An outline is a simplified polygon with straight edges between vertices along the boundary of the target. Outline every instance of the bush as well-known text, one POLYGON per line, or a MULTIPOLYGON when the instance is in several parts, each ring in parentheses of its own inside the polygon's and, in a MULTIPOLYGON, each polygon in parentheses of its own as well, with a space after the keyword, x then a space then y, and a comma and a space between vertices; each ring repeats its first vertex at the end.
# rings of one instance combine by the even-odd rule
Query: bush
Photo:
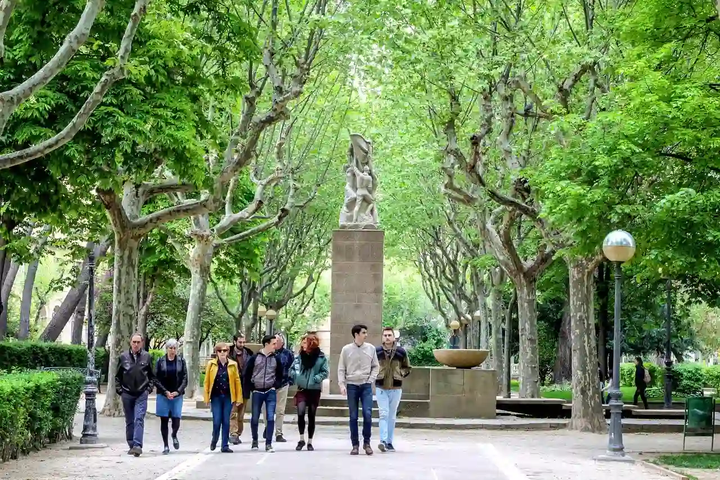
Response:
MULTIPOLYGON (((649 388, 662 386, 663 382, 664 368, 649 362, 644 362, 644 366, 649 372, 651 377, 651 381, 648 385, 649 388)), ((635 387, 635 363, 623 363, 621 366, 621 376, 620 378, 621 386, 630 387, 635 387)))
MULTIPOLYGON (((87 367, 87 350, 84 346, 63 344, 49 342, 27 341, 5 341, 0 343, 0 371, 28 370, 40 369, 44 367, 60 367, 83 368, 87 367)), ((107 380, 109 365, 109 351, 104 348, 95 348, 95 368, 101 371, 101 378, 107 380)), ((153 369, 158 359, 165 354, 165 350, 149 350, 153 361, 153 369)))
POLYGON ((706 368, 699 364, 695 363, 678 363, 673 368, 673 390, 686 395, 700 395, 706 382, 705 372, 706 368))
POLYGON ((716 389, 716 396, 720 391, 720 365, 714 365, 706 368, 705 371, 705 386, 716 389))
POLYGON ((70 371, 60 372, 29 372, 0 375, 0 458, 3 462, 42 447, 48 443, 72 438, 72 426, 84 379, 80 373, 70 371))
POLYGON ((87 351, 85 347, 77 345, 72 345, 44 342, 17 341, 0 342, 0 370, 10 371, 18 369, 38 369, 44 367, 72 367, 81 368, 87 365, 87 351))

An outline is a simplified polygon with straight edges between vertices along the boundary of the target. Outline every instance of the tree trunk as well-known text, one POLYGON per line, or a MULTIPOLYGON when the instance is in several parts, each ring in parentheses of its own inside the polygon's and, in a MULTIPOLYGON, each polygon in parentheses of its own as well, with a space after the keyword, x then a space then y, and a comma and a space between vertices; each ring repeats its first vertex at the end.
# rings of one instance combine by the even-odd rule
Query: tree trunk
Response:
POLYGON ((4 277, 0 294, 2 298, 3 309, 0 313, 0 339, 3 339, 7 334, 7 325, 9 306, 9 300, 20 265, 16 261, 11 261, 7 271, 4 277))
POLYGON ((517 293, 519 336, 520 351, 519 352, 520 390, 519 394, 521 398, 539 398, 540 394, 538 332, 537 323, 536 278, 529 279, 524 276, 515 279, 515 284, 517 293))
POLYGON ((83 330, 85 319, 87 300, 87 294, 81 296, 73 316, 71 336, 71 343, 75 345, 82 345, 83 330))
POLYGON ((609 305, 609 288, 610 272, 607 263, 603 262, 598 267, 598 283, 597 287, 598 297, 598 356, 600 363, 600 367, 603 373, 604 379, 609 375, 608 361, 607 336, 610 328, 608 307, 609 305))
POLYGON ((19 340, 25 340, 29 338, 32 301, 33 292, 37 271, 39 267, 39 260, 34 260, 28 267, 24 283, 21 305, 20 318, 20 322, 18 336, 19 340))
POLYGON ((504 346, 504 363, 505 375, 502 384, 502 394, 504 398, 511 398, 512 362, 512 342, 515 335, 516 328, 513 328, 513 312, 517 310, 517 294, 516 290, 513 290, 513 294, 505 312, 505 323, 504 346))
POLYGON ((147 339, 147 323, 149 312, 149 310, 154 298, 155 290, 154 286, 150 286, 147 292, 141 297, 142 305, 138 313, 137 326, 137 330, 143 337, 147 339))
POLYGON ((572 415, 567 428, 574 430, 597 433, 607 431, 607 426, 603 414, 600 397, 593 309, 593 278, 592 259, 574 259, 566 259, 569 266, 572 352, 572 415))
POLYGON ((571 328, 571 320, 569 300, 566 300, 563 308, 563 312, 558 339, 557 352, 553 375, 553 379, 555 383, 562 383, 571 381, 572 377, 572 351, 571 328))
POLYGON ((503 352, 503 344, 502 327, 504 311, 502 300, 502 285, 493 285, 492 289, 490 293, 492 326, 491 353, 493 360, 493 367, 496 371, 499 387, 499 393, 503 394, 506 389, 504 386, 504 378, 505 362, 503 352))
POLYGON ((207 232, 196 232, 192 234, 196 242, 190 256, 191 284, 190 296, 183 338, 183 355, 187 363, 188 373, 188 382, 186 390, 186 398, 193 398, 201 393, 199 386, 200 367, 201 315, 204 305, 214 250, 212 235, 207 232))
POLYGON ((110 336, 110 348, 108 378, 108 384, 105 404, 101 413, 108 416, 121 416, 123 412, 119 396, 115 392, 115 375, 119 356, 123 349, 128 348, 136 321, 137 307, 138 267, 140 253, 139 246, 140 240, 130 232, 115 232, 114 262, 113 309, 110 336))
MULTIPOLYGON (((86 295, 89 276, 88 262, 87 257, 83 262, 74 287, 69 291, 61 304, 40 336, 40 341, 52 342, 56 341, 75 312, 82 297, 86 295)), ((87 246, 88 249, 95 247, 91 241, 87 246)))

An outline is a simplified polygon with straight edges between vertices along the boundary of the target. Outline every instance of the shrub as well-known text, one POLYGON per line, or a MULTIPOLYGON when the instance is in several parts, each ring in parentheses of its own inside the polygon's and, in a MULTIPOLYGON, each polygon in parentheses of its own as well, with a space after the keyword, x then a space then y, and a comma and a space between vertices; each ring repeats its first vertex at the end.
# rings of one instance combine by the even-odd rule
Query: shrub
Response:
POLYGON ((17 369, 38 369, 44 367, 74 367, 81 368, 87 365, 87 351, 85 347, 78 345, 72 345, 44 342, 17 341, 0 342, 0 370, 11 371, 17 369))
POLYGON ((705 367, 696 363, 678 363, 673 368, 673 390, 686 395, 700 395, 705 384, 705 367))
POLYGON ((41 448, 48 443, 71 438, 73 421, 83 384, 83 377, 80 373, 69 371, 62 372, 29 372, 0 375, 0 460, 7 461, 32 450, 41 448))
MULTIPOLYGON (((635 387, 635 363, 623 363, 621 366, 621 376, 620 378, 621 386, 628 387, 635 387)), ((651 381, 648 387, 655 387, 663 385, 662 375, 663 377, 664 368, 649 362, 644 362, 644 366, 649 372, 651 377, 651 381)))
POLYGON ((705 386, 716 389, 716 395, 720 390, 720 365, 714 365, 708 366, 705 370, 705 386))

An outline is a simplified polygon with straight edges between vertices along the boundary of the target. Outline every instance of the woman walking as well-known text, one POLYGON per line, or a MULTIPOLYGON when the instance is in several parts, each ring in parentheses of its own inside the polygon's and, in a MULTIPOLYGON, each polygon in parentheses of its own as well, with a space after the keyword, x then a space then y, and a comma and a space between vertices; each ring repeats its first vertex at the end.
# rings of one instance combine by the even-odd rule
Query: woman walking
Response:
POLYGON ((230 417, 233 405, 242 404, 243 400, 239 369, 237 363, 228 357, 229 345, 225 343, 218 343, 215 347, 217 358, 211 359, 207 364, 204 383, 204 400, 206 404, 210 403, 213 421, 213 429, 210 449, 215 450, 222 429, 221 453, 233 453, 229 446, 230 417))
POLYGON ((163 454, 167 455, 170 451, 168 444, 168 425, 170 418, 172 423, 172 438, 174 450, 178 450, 180 446, 177 436, 179 429, 183 403, 183 397, 187 383, 187 370, 185 360, 177 355, 178 341, 170 338, 165 344, 166 354, 157 361, 156 368, 156 385, 157 389, 156 414, 161 419, 161 433, 164 444, 163 454))
POLYGON ((295 448, 299 452, 306 444, 308 452, 314 450, 312 443, 315 430, 315 422, 317 409, 319 405, 323 380, 328 379, 329 371, 328 360, 319 347, 319 340, 316 334, 310 332, 301 341, 300 353, 294 360, 290 373, 291 377, 298 389, 294 398, 297 409, 298 426, 301 439, 295 448), (305 415, 307 410, 308 420, 308 435, 306 442, 305 429, 305 415))

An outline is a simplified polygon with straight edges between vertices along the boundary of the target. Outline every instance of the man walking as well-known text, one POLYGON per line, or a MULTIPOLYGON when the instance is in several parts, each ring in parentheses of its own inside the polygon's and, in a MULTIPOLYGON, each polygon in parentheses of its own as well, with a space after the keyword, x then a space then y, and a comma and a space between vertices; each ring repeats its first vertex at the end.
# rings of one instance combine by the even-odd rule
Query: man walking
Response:
POLYGON ((277 391, 281 384, 283 373, 282 365, 275 354, 276 336, 266 335, 262 341, 263 346, 261 350, 250 358, 245 365, 243 376, 243 391, 245 399, 252 398, 252 415, 251 419, 252 449, 258 450, 258 432, 259 418, 264 404, 266 407, 265 451, 270 453, 274 452, 272 445, 272 440, 274 429, 274 421, 277 398, 277 391))
MULTIPOLYGON (((240 436, 243 434, 244 426, 245 402, 232 405, 230 421, 230 441, 235 445, 241 444, 240 436)), ((253 354, 251 350, 245 346, 246 340, 243 332, 233 336, 234 344, 230 350, 229 357, 238 364, 238 371, 242 374, 244 367, 248 360, 253 354)))
MULTIPOLYGON (((294 355, 291 350, 285 348, 285 339, 282 333, 276 333, 276 346, 275 355, 277 359, 282 365, 283 376, 280 387, 277 391, 277 402, 275 412, 275 441, 282 443, 286 442, 283 436, 283 426, 289 386, 293 385, 289 375, 290 369, 294 361, 294 355)), ((267 412, 264 408, 266 423, 266 431, 265 435, 267 435, 267 412)))
POLYGON ((363 449, 367 455, 372 455, 373 451, 370 445, 372 420, 372 406, 373 400, 372 385, 375 381, 379 370, 378 359, 376 349, 373 345, 365 342, 367 335, 367 326, 359 324, 352 327, 351 332, 355 341, 343 347, 341 351, 338 366, 338 383, 341 393, 347 396, 350 417, 349 420, 352 446, 351 455, 359 455, 359 447, 358 418, 359 403, 362 403, 363 427, 363 449))
POLYGON ((397 345, 393 328, 386 326, 383 330, 382 343, 376 350, 379 363, 379 372, 376 382, 376 394, 380 417, 379 423, 380 431, 380 443, 377 448, 382 452, 394 452, 393 440, 397 411, 402 395, 402 380, 410 374, 411 366, 406 351, 397 345))
POLYGON ((126 440, 130 449, 127 453, 139 457, 142 453, 144 430, 144 421, 147 409, 148 397, 156 382, 152 368, 152 359, 149 353, 143 350, 143 339, 140 333, 135 333, 131 338, 131 344, 130 349, 120 355, 115 381, 116 392, 121 398, 125 415, 126 431, 126 440))

